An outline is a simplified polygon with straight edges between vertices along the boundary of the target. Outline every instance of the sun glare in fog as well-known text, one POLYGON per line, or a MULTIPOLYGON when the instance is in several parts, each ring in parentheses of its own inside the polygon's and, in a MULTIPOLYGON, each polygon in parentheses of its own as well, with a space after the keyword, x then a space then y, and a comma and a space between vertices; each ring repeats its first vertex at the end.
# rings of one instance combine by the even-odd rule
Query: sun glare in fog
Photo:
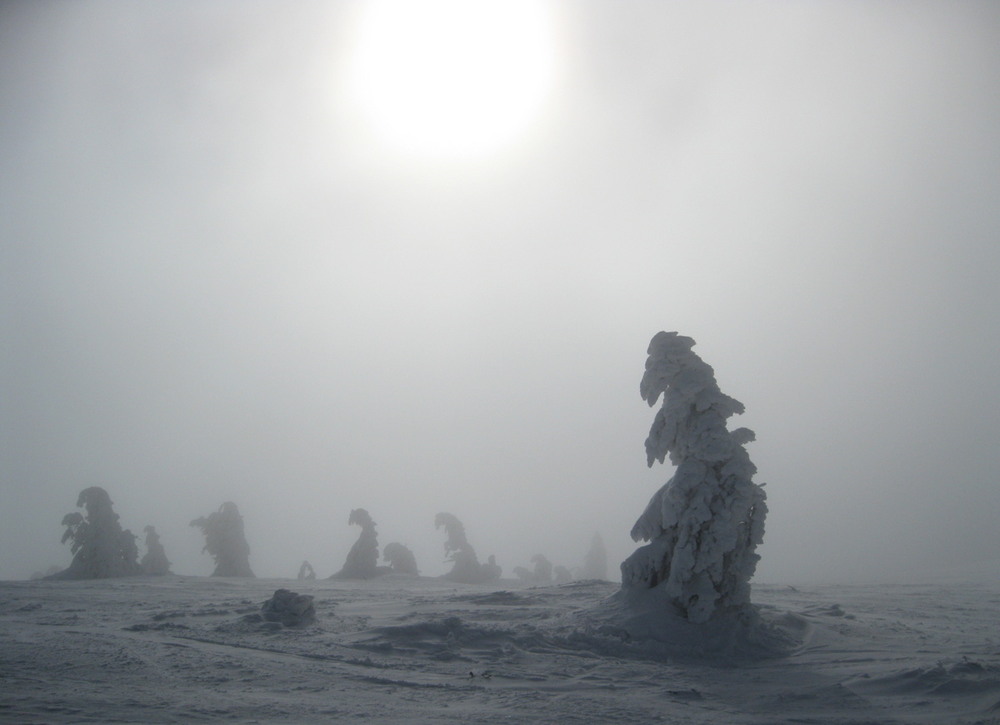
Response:
POLYGON ((427 0, 420 2, 377 0, 363 7, 351 71, 350 92, 377 137, 408 154, 432 157, 473 157, 491 152, 516 139, 538 113, 552 80, 553 56, 549 18, 542 6, 529 0, 486 2, 467 0, 427 0))

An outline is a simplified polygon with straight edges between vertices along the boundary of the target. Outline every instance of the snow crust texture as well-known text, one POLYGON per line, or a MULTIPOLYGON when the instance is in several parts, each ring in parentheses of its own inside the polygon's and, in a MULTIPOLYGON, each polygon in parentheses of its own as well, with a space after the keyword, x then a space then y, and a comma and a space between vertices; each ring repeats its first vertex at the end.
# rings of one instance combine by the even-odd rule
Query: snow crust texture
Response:
POLYGON ((630 609, 628 622, 610 600, 621 598, 616 584, 591 580, 559 586, 529 588, 513 580, 468 586, 439 579, 391 574, 367 581, 144 576, 97 580, 0 582, 0 722, 8 723, 328 723, 567 723, 709 725, 774 725, 781 722, 820 725, 994 725, 1000 716, 1000 646, 996 626, 997 582, 896 586, 755 586, 758 625, 748 629, 727 618, 700 625, 650 609, 648 616, 630 609), (286 614, 308 612, 311 604, 316 620, 307 624, 286 614))
POLYGON ((745 428, 729 431, 726 420, 745 411, 742 403, 720 392, 711 367, 692 351, 694 340, 673 332, 659 332, 650 341, 646 366, 639 392, 652 408, 663 396, 645 444, 648 465, 668 459, 677 467, 674 476, 656 492, 630 532, 634 541, 648 541, 621 564, 622 586, 627 589, 658 589, 674 610, 691 622, 703 623, 724 612, 736 611, 750 605, 750 585, 759 557, 755 552, 763 537, 766 508, 764 490, 751 479, 756 471, 743 445, 755 439, 753 432, 745 428))

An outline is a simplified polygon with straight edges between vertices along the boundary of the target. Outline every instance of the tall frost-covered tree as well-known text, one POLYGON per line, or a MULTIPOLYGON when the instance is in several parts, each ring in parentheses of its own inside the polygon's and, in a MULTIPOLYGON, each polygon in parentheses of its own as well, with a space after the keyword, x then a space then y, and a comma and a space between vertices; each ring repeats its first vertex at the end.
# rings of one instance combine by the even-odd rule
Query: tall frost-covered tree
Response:
POLYGON ((490 556, 486 565, 480 563, 474 549, 467 539, 464 526, 456 516, 447 512, 439 512, 435 518, 435 527, 439 529, 444 527, 448 537, 444 546, 447 559, 453 563, 452 570, 442 577, 457 582, 470 583, 481 583, 500 578, 501 569, 496 563, 494 556, 490 556))
POLYGON ((254 577, 248 561, 249 549, 244 532, 244 522, 235 503, 225 501, 218 510, 207 517, 201 517, 192 521, 190 525, 202 529, 206 542, 203 550, 214 556, 216 567, 211 576, 230 577, 254 577))
POLYGON ((348 554, 341 570, 334 574, 330 578, 345 579, 369 579, 386 572, 378 570, 378 563, 379 549, 377 539, 376 525, 367 510, 361 508, 350 511, 348 524, 361 526, 361 532, 358 539, 352 547, 348 554))
POLYGON ((756 471, 743 445, 755 439, 753 432, 745 428, 728 431, 727 418, 745 411, 742 403, 720 392, 712 368, 691 350, 695 341, 674 332, 658 332, 652 339, 639 392, 652 408, 663 395, 663 401, 645 442, 648 465, 668 458, 677 467, 674 475, 653 497, 631 531, 632 539, 651 542, 638 549, 621 564, 623 588, 660 589, 678 612, 692 622, 703 623, 723 612, 738 610, 750 604, 750 581, 759 558, 754 549, 762 542, 766 509, 764 490, 751 479, 756 471))
POLYGON ((447 539, 444 545, 447 560, 453 562, 453 569, 443 577, 459 582, 476 583, 482 580, 481 567, 474 549, 468 541, 463 524, 456 516, 447 512, 439 512, 435 518, 435 528, 439 529, 444 527, 447 534, 447 539))
POLYGON ((67 528, 62 537, 63 544, 70 540, 73 559, 68 568, 50 576, 54 579, 86 579, 119 577, 141 574, 135 537, 129 530, 123 530, 119 522, 119 516, 113 511, 112 502, 108 494, 103 488, 95 486, 83 490, 78 496, 77 507, 86 509, 85 516, 77 512, 67 514, 61 523, 67 528))

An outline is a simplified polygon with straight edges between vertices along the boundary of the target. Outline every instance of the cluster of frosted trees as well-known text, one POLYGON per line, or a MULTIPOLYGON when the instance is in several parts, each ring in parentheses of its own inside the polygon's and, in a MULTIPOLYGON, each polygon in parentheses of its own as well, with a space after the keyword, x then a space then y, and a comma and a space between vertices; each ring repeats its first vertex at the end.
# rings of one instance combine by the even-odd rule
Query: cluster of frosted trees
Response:
MULTIPOLYGON (((84 513, 74 512, 66 515, 61 522, 66 528, 62 538, 63 543, 70 542, 73 557, 70 566, 49 576, 53 579, 79 579, 110 578, 144 574, 151 575, 164 575, 170 573, 170 563, 154 526, 146 526, 144 530, 146 552, 140 561, 135 535, 129 530, 122 528, 109 495, 103 488, 94 486, 83 490, 78 497, 77 507, 84 509, 84 513)), ((190 524, 201 528, 206 538, 205 550, 215 558, 216 565, 214 576, 253 576, 248 563, 249 550, 243 531, 243 521, 234 503, 227 502, 209 516, 197 519, 190 524)))
MULTIPOLYGON (((633 540, 647 542, 620 564, 624 592, 653 590, 663 595, 674 612, 697 624, 750 605, 750 581, 755 570, 767 510, 762 486, 752 482, 756 470, 743 446, 755 438, 748 428, 727 429, 728 418, 743 411, 743 404, 719 391, 712 368, 693 352, 694 341, 675 332, 659 332, 651 340, 639 392, 651 407, 663 398, 645 443, 648 465, 668 459, 677 471, 653 496, 631 531, 633 540)), ((170 565, 154 527, 145 527, 147 553, 139 561, 135 535, 120 525, 107 492, 98 486, 82 490, 76 506, 85 510, 65 515, 63 542, 70 542, 73 558, 70 567, 51 576, 58 579, 100 578, 169 573, 170 565)), ((217 511, 191 522, 205 537, 204 551, 215 558, 214 576, 253 577, 242 518, 235 504, 226 501, 217 511)), ((367 510, 352 509, 347 523, 361 527, 361 534, 333 579, 368 579, 388 572, 419 573, 413 552, 398 541, 384 547, 385 566, 380 566, 376 526, 367 510)), ((480 583, 498 580, 502 572, 493 555, 481 563, 458 517, 443 511, 434 518, 435 528, 446 530, 445 554, 452 567, 444 577, 457 582, 480 583)), ((533 568, 515 567, 515 572, 524 582, 544 584, 570 580, 570 572, 539 554, 532 557, 533 568)), ((605 578, 606 554, 600 536, 596 534, 579 578, 605 578)), ((304 561, 299 578, 315 578, 313 567, 304 561)))
POLYGON ((401 543, 393 542, 387 545, 382 554, 389 566, 378 566, 379 552, 376 525, 367 510, 359 508, 351 511, 348 524, 361 526, 360 536, 349 552, 342 569, 330 577, 336 579, 368 579, 392 572, 415 575, 419 573, 414 555, 410 549, 401 543))
POLYGON ((80 493, 76 506, 86 513, 74 512, 66 515, 61 522, 66 528, 62 538, 63 543, 70 542, 73 556, 70 566, 51 575, 52 579, 82 579, 118 577, 142 574, 160 575, 168 573, 170 565, 154 527, 150 526, 145 527, 147 552, 140 562, 136 536, 128 529, 122 529, 108 493, 101 487, 89 487, 80 493))
POLYGON ((567 583, 575 579, 584 580, 604 580, 607 576, 607 555, 603 540, 599 533, 594 533, 582 567, 572 570, 563 565, 553 564, 544 554, 536 554, 531 557, 532 568, 518 566, 513 569, 514 573, 522 583, 534 585, 543 585, 567 583))
MULTIPOLYGON (((108 578, 144 574, 157 575, 170 573, 170 564, 155 528, 149 525, 145 529, 146 553, 139 562, 135 535, 121 528, 107 492, 99 487, 90 487, 80 494, 78 506, 85 508, 85 514, 73 513, 65 516, 63 542, 71 541, 73 557, 70 567, 51 576, 58 579, 108 578)), ((420 573, 413 552, 402 543, 393 542, 386 545, 382 554, 387 565, 379 566, 379 548, 376 524, 366 509, 359 508, 351 511, 347 523, 361 527, 360 536, 348 553, 343 566, 329 578, 364 580, 392 572, 413 575, 420 573)), ((243 519, 234 503, 226 502, 216 511, 192 521, 191 526, 201 529, 205 539, 204 551, 213 557, 216 566, 211 576, 228 577, 255 577, 249 563, 250 549, 245 536, 243 519)), ((444 577, 456 582, 481 583, 498 580, 503 572, 492 555, 482 564, 466 536, 463 524, 453 514, 442 512, 435 517, 435 527, 445 529, 447 537, 444 547, 447 560, 452 563, 452 568, 444 577)), ((569 572, 563 567, 553 567, 543 555, 533 557, 536 571, 520 578, 539 584, 569 581, 569 572)), ((583 572, 595 578, 604 578, 605 556, 599 535, 595 535, 583 572)), ((315 579, 315 572, 309 561, 303 561, 298 574, 298 579, 315 579)))

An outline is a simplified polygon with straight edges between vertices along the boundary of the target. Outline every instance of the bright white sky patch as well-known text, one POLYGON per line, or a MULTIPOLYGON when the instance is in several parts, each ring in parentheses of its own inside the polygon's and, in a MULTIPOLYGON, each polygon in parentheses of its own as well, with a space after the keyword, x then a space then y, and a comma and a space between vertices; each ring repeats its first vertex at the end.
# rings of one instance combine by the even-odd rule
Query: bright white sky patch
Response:
POLYGON ((386 142, 407 153, 431 157, 467 157, 485 154, 513 141, 539 112, 552 80, 553 56, 549 20, 542 6, 528 0, 485 2, 465 0, 433 0, 417 2, 378 0, 363 8, 351 78, 351 94, 363 111, 374 132, 386 142))

